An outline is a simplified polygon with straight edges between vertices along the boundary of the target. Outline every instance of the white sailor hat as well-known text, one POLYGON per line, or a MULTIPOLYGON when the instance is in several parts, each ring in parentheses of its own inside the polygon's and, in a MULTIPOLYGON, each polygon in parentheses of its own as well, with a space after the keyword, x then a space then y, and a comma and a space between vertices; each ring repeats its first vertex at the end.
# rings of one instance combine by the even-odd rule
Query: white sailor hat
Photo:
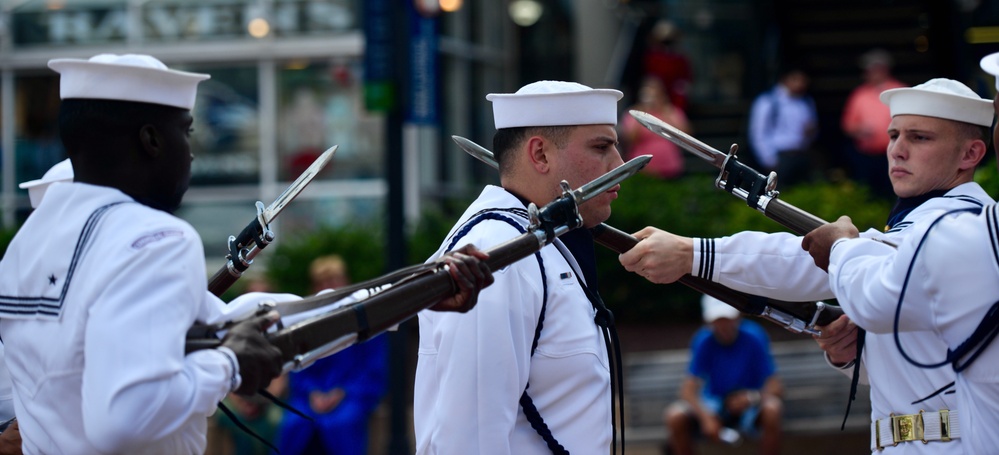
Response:
POLYGON ((71 182, 74 177, 73 170, 69 159, 66 159, 53 166, 39 179, 24 182, 19 184, 20 188, 28 190, 30 203, 32 208, 36 208, 42 200, 47 189, 52 183, 61 182, 71 182))
POLYGON ((487 94, 486 99, 492 102, 496 129, 519 127, 587 125, 600 124, 616 125, 618 116, 617 103, 623 96, 622 92, 612 89, 594 89, 578 83, 557 81, 540 81, 526 85, 513 94, 487 94))
POLYGON ((739 310, 713 297, 704 294, 701 301, 703 318, 705 322, 709 323, 720 318, 733 319, 738 318, 741 314, 739 310))
POLYGON ((880 100, 885 104, 889 106, 892 117, 899 115, 919 115, 969 123, 987 127, 991 127, 994 113, 991 100, 982 99, 973 91, 962 83, 950 79, 936 78, 911 88, 900 88, 887 90, 881 93, 880 100))
POLYGON ((982 58, 980 62, 980 66, 982 69, 996 78, 996 89, 999 90, 999 52, 990 54, 982 58))
POLYGON ((159 60, 149 55, 133 54, 116 55, 112 54, 100 54, 87 60, 77 59, 53 59, 48 62, 49 67, 60 74, 60 99, 81 98, 129 101, 150 103, 176 107, 191 110, 195 104, 197 83, 210 78, 210 75, 172 70, 159 60))

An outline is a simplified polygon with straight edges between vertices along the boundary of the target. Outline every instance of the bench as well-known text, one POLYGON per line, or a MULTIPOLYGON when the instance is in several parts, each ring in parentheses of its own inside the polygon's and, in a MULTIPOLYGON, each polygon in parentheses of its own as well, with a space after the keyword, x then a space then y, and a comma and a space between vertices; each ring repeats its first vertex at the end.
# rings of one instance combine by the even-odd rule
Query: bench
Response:
MULTIPOLYGON (((784 385, 784 397, 783 429, 786 434, 815 434, 839 432, 846 406, 851 379, 827 365, 821 352, 813 340, 806 339, 799 341, 773 342, 771 348, 779 375, 784 385)), ((636 443, 665 441, 667 437, 662 418, 664 408, 679 398, 679 386, 688 373, 689 349, 631 353, 624 357, 624 371, 625 403, 627 441, 636 443)), ((847 430, 864 431, 869 428, 870 404, 867 386, 860 386, 846 425, 847 430)))

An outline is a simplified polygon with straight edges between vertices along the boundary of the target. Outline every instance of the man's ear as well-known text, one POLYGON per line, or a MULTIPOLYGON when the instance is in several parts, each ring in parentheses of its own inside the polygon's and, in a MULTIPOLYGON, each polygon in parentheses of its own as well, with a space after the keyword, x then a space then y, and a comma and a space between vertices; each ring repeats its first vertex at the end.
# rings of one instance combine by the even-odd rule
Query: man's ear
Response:
POLYGON ((149 123, 141 127, 139 131, 139 138, 144 152, 151 157, 157 157, 162 153, 163 140, 157 128, 149 123))
POLYGON ((549 155, 553 150, 553 144, 539 136, 531 136, 527 141, 526 147, 528 156, 531 164, 538 173, 546 173, 550 171, 549 155))
POLYGON ((988 151, 985 142, 979 139, 976 139, 967 144, 961 159, 960 169, 974 169, 986 155, 988 151))

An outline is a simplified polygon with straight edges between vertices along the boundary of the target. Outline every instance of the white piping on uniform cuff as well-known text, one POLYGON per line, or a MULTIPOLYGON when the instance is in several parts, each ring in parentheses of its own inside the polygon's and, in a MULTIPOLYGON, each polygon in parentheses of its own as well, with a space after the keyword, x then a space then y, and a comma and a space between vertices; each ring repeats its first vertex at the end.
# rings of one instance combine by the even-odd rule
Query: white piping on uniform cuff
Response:
POLYGON ((825 360, 826 360, 827 364, 833 368, 841 370, 845 370, 853 367, 855 363, 855 359, 848 362, 842 365, 838 365, 832 362, 829 356, 828 352, 823 352, 825 360))
POLYGON ((240 377, 237 358, 234 352, 229 347, 221 346, 215 349, 225 355, 230 365, 230 386, 229 391, 234 392, 241 384, 241 375, 240 377))
POLYGON ((843 237, 838 239, 831 245, 830 250, 830 258, 832 255, 832 253, 836 246, 846 241, 851 240, 854 238, 847 237, 843 237))

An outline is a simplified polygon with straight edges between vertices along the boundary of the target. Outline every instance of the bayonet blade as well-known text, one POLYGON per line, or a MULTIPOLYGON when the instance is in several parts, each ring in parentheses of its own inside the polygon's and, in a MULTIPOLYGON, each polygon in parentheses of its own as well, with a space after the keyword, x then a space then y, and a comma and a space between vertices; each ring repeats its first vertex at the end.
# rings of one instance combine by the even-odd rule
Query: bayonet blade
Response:
POLYGON ((455 143, 465 152, 495 169, 498 169, 498 164, 493 153, 489 150, 470 140, 461 136, 453 135, 452 138, 455 143))
POLYGON ((577 204, 581 204, 594 197, 605 192, 621 182, 637 173, 651 161, 653 155, 642 155, 632 159, 592 181, 585 184, 572 192, 577 204))
MULTIPOLYGON (((605 191, 636 173, 646 166, 652 159, 652 155, 643 155, 634 158, 621 166, 573 191, 574 197, 579 204, 605 191)), ((464 137, 453 135, 452 139, 462 150, 490 166, 498 169, 498 164, 492 152, 476 143, 464 137)))
POLYGON ((684 149, 711 163, 720 169, 724 167, 728 155, 706 144, 674 127, 654 116, 645 112, 636 110, 630 110, 629 113, 640 123, 651 131, 684 149))
POLYGON ((339 146, 335 145, 325 151, 280 195, 262 212, 263 223, 266 225, 279 215, 287 205, 297 197, 301 192, 318 174, 332 159, 339 146))

